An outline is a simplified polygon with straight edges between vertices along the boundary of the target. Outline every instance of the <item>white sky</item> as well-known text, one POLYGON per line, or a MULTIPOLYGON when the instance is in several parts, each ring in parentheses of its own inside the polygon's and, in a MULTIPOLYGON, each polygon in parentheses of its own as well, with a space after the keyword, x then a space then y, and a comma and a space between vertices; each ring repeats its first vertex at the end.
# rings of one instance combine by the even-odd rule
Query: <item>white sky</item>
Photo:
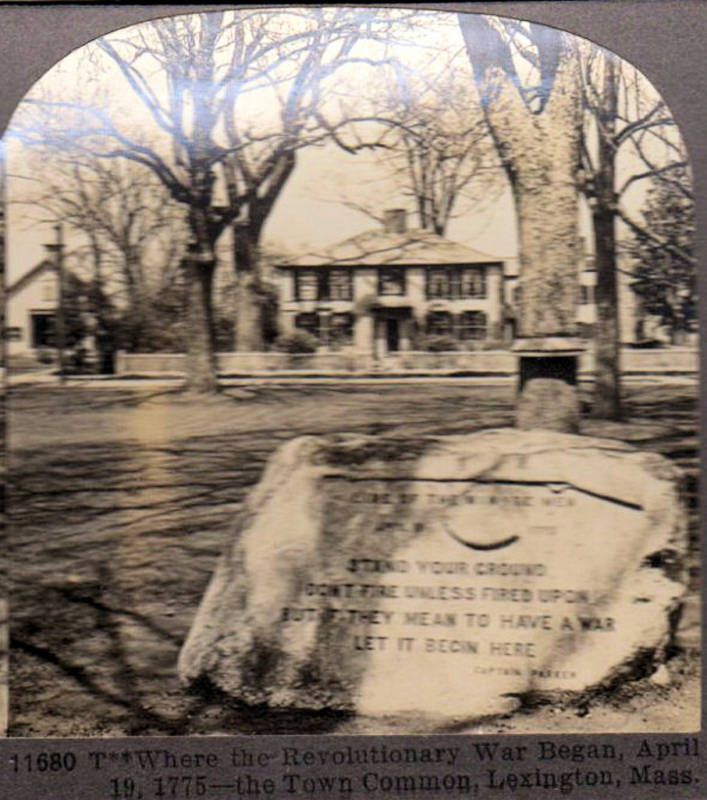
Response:
MULTIPOLYGON (((296 253, 300 250, 315 250, 376 226, 372 219, 336 201, 357 198, 379 213, 386 208, 407 205, 413 222, 411 202, 402 200, 394 185, 379 181, 382 173, 372 155, 364 153, 353 156, 331 144, 298 152, 297 166, 268 220, 264 233, 264 245, 296 253)), ((475 209, 452 221, 447 232, 447 237, 498 257, 515 256, 517 248, 515 215, 510 191, 506 188, 497 200, 475 209)), ((121 121, 129 127, 143 127, 147 116, 112 66, 102 67, 102 72, 91 72, 81 49, 70 55, 35 85, 33 92, 43 85, 71 92, 80 80, 86 92, 108 93, 115 108, 121 109, 121 121)), ((10 204, 8 211, 8 281, 11 285, 43 257, 43 243, 53 240, 50 226, 32 223, 27 208, 10 204)), ((451 15, 432 12, 419 29, 420 39, 426 48, 405 48, 402 57, 410 63, 430 58, 429 44, 441 45, 446 52, 458 52, 462 46, 461 37, 451 15)), ((11 201, 18 199, 24 191, 22 182, 13 179, 11 175, 25 172, 22 146, 10 141, 8 148, 8 196, 11 201)), ((356 76, 364 92, 366 80, 372 79, 370 72, 362 69, 356 76)), ((628 199, 634 206, 639 203, 643 191, 638 187, 628 199)), ((589 239, 586 208, 579 231, 589 239)), ((622 168, 623 174, 637 167, 627 159, 622 168)), ((253 113, 255 118, 257 105, 253 104, 253 113)))

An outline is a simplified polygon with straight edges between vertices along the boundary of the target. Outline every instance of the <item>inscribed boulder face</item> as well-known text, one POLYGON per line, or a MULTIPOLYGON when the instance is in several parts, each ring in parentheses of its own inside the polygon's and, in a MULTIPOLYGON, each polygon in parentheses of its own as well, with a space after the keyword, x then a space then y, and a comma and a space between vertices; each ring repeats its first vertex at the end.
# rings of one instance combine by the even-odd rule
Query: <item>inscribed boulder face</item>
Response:
POLYGON ((233 542, 217 568, 182 651, 179 668, 184 681, 206 678, 238 700, 278 707, 346 710, 368 715, 395 715, 459 719, 508 712, 529 692, 577 691, 628 675, 632 665, 668 643, 671 616, 684 590, 681 559, 685 549, 685 516, 679 497, 680 471, 661 456, 637 451, 619 442, 551 432, 501 429, 425 442, 383 441, 370 437, 306 437, 291 441, 274 454, 261 480, 248 499, 233 542))

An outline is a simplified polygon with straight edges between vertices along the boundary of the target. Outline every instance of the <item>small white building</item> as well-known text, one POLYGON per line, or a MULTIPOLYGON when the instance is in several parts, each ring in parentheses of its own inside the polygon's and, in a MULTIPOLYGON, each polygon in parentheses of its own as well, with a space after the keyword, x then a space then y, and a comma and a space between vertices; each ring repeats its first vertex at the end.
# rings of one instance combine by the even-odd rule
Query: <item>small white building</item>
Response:
POLYGON ((47 257, 24 275, 6 290, 6 329, 5 334, 8 357, 20 355, 36 355, 39 350, 55 347, 54 328, 59 296, 59 285, 56 264, 56 244, 45 245, 48 252, 47 257))

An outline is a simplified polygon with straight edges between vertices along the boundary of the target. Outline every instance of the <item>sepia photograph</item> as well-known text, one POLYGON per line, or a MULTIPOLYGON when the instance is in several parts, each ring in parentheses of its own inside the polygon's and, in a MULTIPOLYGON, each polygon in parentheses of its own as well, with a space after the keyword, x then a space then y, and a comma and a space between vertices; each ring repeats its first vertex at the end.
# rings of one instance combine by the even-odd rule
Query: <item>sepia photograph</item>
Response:
POLYGON ((509 17, 404 8, 287 6, 182 13, 118 29, 71 52, 37 81, 11 116, 0 157, 4 195, 7 530, 10 664, 0 714, 11 737, 228 736, 262 734, 514 734, 697 733, 701 717, 701 610, 698 499, 698 321, 693 180, 689 155, 668 103, 636 66, 589 40, 560 29, 509 17))

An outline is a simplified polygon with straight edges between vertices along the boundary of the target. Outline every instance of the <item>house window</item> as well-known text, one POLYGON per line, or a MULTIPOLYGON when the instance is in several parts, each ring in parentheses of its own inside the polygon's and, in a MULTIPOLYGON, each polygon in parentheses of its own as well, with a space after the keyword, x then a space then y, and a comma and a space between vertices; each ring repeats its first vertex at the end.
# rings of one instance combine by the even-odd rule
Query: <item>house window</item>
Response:
POLYGON ((22 338, 22 327, 9 327, 5 329, 5 339, 8 341, 20 341, 22 338))
POLYGON ((32 313, 31 318, 31 348, 54 347, 54 315, 43 313, 32 313))
POLYGON ((352 300, 353 295, 352 286, 352 274, 350 270, 346 269, 332 269, 328 275, 328 298, 323 297, 318 299, 343 300, 352 300))
POLYGON ((428 299, 479 298, 487 298, 486 268, 479 266, 472 266, 466 267, 450 266, 448 267, 430 267, 427 271, 427 295, 428 299))
POLYGON ((298 270, 295 274, 295 299, 307 301, 351 300, 353 296, 352 283, 352 274, 350 270, 340 269, 323 269, 312 269, 298 270))
POLYGON ((379 268, 378 275, 378 295, 399 296, 406 295, 406 278, 404 269, 396 267, 379 268))
POLYGON ((316 270, 297 270, 295 273, 295 300, 317 300, 319 291, 318 280, 318 276, 316 270))
POLYGON ((594 295, 594 287, 587 285, 580 285, 580 305, 587 305, 594 304, 595 300, 594 295))
POLYGON ((449 298, 451 295, 451 284, 449 271, 445 268, 429 268, 427 272, 427 298, 449 298))
POLYGON ((330 338, 330 343, 335 347, 347 346, 353 342, 353 315, 348 313, 337 313, 330 316, 330 328, 329 332, 330 338))
POLYGON ((461 314, 459 321, 459 336, 461 340, 482 340, 486 338, 487 330, 487 325, 486 314, 481 311, 466 311, 461 314))
POLYGON ((459 296, 463 298, 485 298, 487 295, 486 278, 486 271, 484 267, 465 267, 461 269, 459 279, 459 296))
POLYGON ((295 319, 295 327, 299 330, 301 330, 311 334, 319 340, 320 329, 319 316, 315 313, 304 313, 296 315, 295 319))
POLYGON ((440 311, 435 312, 430 312, 427 317, 427 334, 433 336, 451 336, 453 331, 452 318, 450 312, 440 311))

